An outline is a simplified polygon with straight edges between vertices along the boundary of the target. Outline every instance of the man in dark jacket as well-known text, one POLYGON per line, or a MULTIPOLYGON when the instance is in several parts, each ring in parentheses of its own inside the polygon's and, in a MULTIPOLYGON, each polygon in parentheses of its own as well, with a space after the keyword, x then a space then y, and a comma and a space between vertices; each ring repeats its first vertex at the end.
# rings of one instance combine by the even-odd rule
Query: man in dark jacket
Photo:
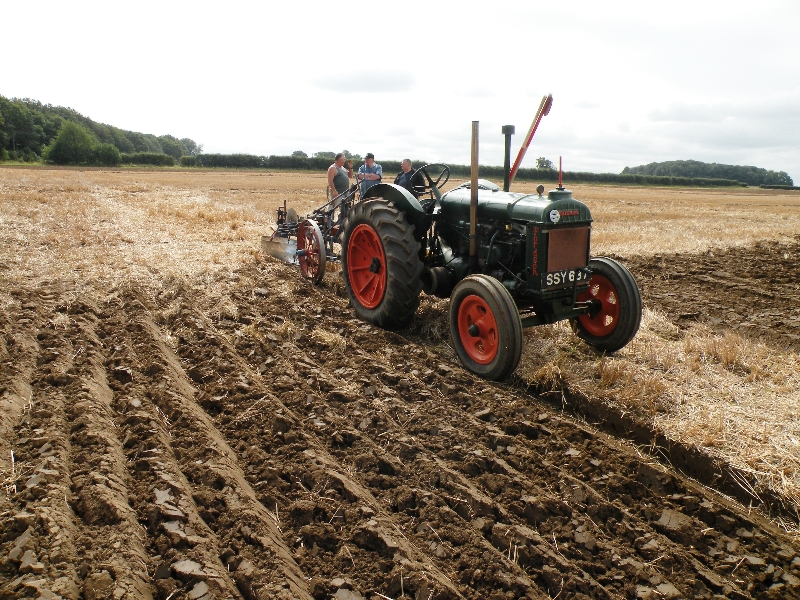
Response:
POLYGON ((412 167, 412 162, 407 158, 402 160, 401 166, 402 170, 397 176, 394 181, 395 184, 405 188, 416 198, 418 198, 420 194, 419 192, 414 190, 412 186, 423 186, 424 182, 423 177, 415 172, 412 167))

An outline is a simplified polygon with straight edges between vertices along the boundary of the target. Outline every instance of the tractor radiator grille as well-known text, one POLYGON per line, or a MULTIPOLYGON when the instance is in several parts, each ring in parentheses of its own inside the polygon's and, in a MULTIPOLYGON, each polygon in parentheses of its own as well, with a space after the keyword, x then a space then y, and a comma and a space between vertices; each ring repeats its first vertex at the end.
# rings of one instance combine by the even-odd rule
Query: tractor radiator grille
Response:
POLYGON ((553 272, 584 267, 588 265, 589 253, 589 235, 590 227, 577 227, 554 229, 549 230, 548 237, 547 272, 553 272))

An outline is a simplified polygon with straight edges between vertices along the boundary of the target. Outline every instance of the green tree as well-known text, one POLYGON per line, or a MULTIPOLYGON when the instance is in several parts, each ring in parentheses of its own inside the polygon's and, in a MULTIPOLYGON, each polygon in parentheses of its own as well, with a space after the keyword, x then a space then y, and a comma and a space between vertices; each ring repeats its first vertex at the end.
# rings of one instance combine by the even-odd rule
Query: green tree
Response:
POLYGON ((546 169, 555 170, 554 164, 549 160, 544 157, 540 157, 536 159, 536 169, 546 169))
POLYGON ((137 152, 153 153, 162 154, 162 149, 161 145, 158 141, 152 134, 143 134, 138 132, 128 131, 124 131, 125 135, 132 145, 136 153, 137 152))
POLYGON ((92 164, 106 166, 118 166, 121 162, 121 155, 117 147, 112 144, 99 144, 91 150, 91 160, 92 164))
MULTIPOLYGON (((153 135, 122 130, 110 125, 98 123, 70 108, 43 104, 39 101, 27 98, 6 98, 0 95, 0 156, 24 160, 38 160, 45 147, 52 144, 65 122, 73 122, 87 130, 91 136, 94 144, 112 144, 122 153, 131 154, 138 153, 161 154, 168 151, 174 159, 186 154, 199 155, 203 147, 187 137, 179 140, 173 136, 166 135, 159 138, 153 135)), ((114 160, 109 154, 106 159, 114 160)))
POLYGON ((308 154, 301 150, 295 150, 297 151, 293 151, 291 156, 293 157, 308 158, 308 154))
POLYGON ((173 157, 176 161, 176 162, 180 160, 181 156, 188 155, 189 151, 180 140, 170 135, 161 135, 158 139, 162 147, 163 153, 173 157))
POLYGON ((316 158, 334 159, 336 154, 335 152, 317 152, 312 155, 316 158))
POLYGON ((352 154, 347 150, 343 150, 344 156, 345 154, 346 159, 356 161, 361 161, 363 157, 359 154, 352 154))
POLYGON ((113 144, 115 140, 110 127, 103 124, 94 122, 89 119, 90 123, 83 123, 93 134, 96 139, 101 143, 109 144, 113 144))
POLYGON ((197 156, 202 153, 203 144, 198 144, 193 140, 189 138, 181 138, 180 141, 186 148, 190 156, 197 156))
POLYGON ((113 145, 122 153, 131 153, 135 150, 133 145, 127 137, 125 132, 115 127, 108 127, 113 137, 113 145))
POLYGON ((750 185, 774 184, 783 185, 792 185, 791 179, 787 173, 771 171, 753 166, 742 166, 713 163, 705 163, 694 160, 677 160, 642 165, 635 167, 625 167, 621 174, 630 175, 647 175, 734 180, 746 183, 750 185))
POLYGON ((0 98, 0 115, 4 122, 3 127, 7 141, 7 149, 16 154, 28 156, 41 154, 42 146, 45 141, 45 132, 42 126, 41 114, 34 110, 30 110, 25 101, 11 99, 0 98))
POLYGON ((4 127, 4 122, 2 114, 0 114, 0 161, 7 160, 8 156, 6 148, 7 138, 4 127))
POLYGON ((45 160, 59 164, 81 164, 89 162, 92 158, 92 153, 95 142, 90 132, 84 127, 76 123, 67 121, 62 126, 52 143, 45 149, 44 156, 45 160))
POLYGON ((767 185, 777 185, 792 186, 794 185, 793 181, 789 175, 785 172, 768 171, 764 178, 763 183, 767 185))

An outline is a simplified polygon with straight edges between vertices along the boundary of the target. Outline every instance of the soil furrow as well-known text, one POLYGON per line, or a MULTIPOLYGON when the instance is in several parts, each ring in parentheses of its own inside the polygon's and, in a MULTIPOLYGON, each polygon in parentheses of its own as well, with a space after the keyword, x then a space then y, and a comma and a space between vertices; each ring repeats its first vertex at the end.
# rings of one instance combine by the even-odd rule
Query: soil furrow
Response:
POLYGON ((64 306, 50 319, 57 296, 50 291, 30 292, 15 289, 15 296, 22 298, 21 309, 5 327, 5 344, 9 361, 5 364, 3 386, 5 429, 2 436, 5 484, 2 536, 0 551, 0 597, 10 597, 57 593, 70 597, 79 593, 75 567, 64 559, 75 552, 75 519, 69 504, 71 480, 68 465, 69 441, 64 427, 63 392, 61 388, 68 380, 67 371, 72 363, 72 344, 54 333, 55 325, 66 312, 64 306))
MULTIPOLYGON (((622 511, 609 503, 597 501, 601 495, 590 489, 578 490, 580 483, 567 473, 584 471, 590 476, 601 469, 586 469, 584 464, 564 464, 563 468, 543 460, 542 468, 532 469, 536 483, 523 477, 498 456, 493 456, 495 448, 504 452, 511 446, 512 455, 507 455, 509 462, 518 462, 520 457, 531 456, 535 459, 549 452, 555 462, 563 452, 567 457, 582 453, 571 447, 575 445, 585 451, 585 444, 573 444, 569 440, 577 436, 579 442, 583 432, 571 430, 559 433, 566 436, 567 444, 558 443, 530 450, 524 437, 517 438, 489 426, 475 428, 468 425, 476 420, 467 413, 453 413, 444 422, 459 422, 459 427, 444 433, 452 445, 451 450, 442 453, 440 448, 432 448, 448 459, 452 469, 458 469, 476 477, 475 484, 486 490, 488 495, 498 500, 494 507, 469 481, 463 482, 464 475, 456 475, 457 484, 452 485, 454 470, 447 474, 437 473, 439 487, 447 489, 448 493, 442 494, 450 506, 466 520, 481 518, 480 523, 485 527, 492 528, 482 517, 514 522, 515 517, 502 510, 503 505, 525 516, 531 526, 553 529, 552 519, 557 520, 552 542, 538 544, 544 548, 543 556, 554 556, 548 545, 562 544, 565 549, 577 540, 578 552, 562 550, 576 562, 569 568, 565 561, 556 561, 550 568, 556 568, 564 577, 572 570, 576 572, 577 581, 592 580, 585 575, 586 571, 605 573, 607 568, 594 565, 594 556, 581 556, 583 546, 597 554, 604 546, 602 539, 604 533, 596 534, 592 517, 615 515, 617 519, 622 519, 622 511), (573 526, 559 531, 557 516, 573 516, 573 526), (564 498, 548 493, 542 486, 563 492, 564 498), (492 447, 483 444, 474 445, 477 440, 490 440, 492 447), (586 496, 595 496, 595 502, 586 502, 586 496), (556 471, 551 475, 539 472, 546 469, 556 471), (490 492, 503 489, 502 494, 490 492), (581 515, 586 510, 589 516, 581 515)), ((641 521, 635 525, 639 532, 638 538, 646 539, 655 535, 655 540, 646 547, 645 554, 650 554, 657 548, 670 546, 670 541, 653 530, 652 520, 672 513, 657 513, 652 508, 646 519, 628 518, 624 520, 641 521)), ((396 435, 387 449, 396 455, 408 458, 412 446, 409 437, 421 441, 429 437, 427 432, 415 425, 398 440, 396 435)), ((627 544, 604 548, 620 554, 616 562, 626 565, 628 556, 641 563, 645 557, 638 556, 631 539, 627 544)), ((508 429, 513 433, 521 427, 534 432, 536 437, 547 428, 534 424, 512 420, 508 429)), ((626 491, 635 497, 649 497, 644 486, 627 478, 624 484, 626 491)), ((623 570, 609 573, 605 578, 612 584, 627 580, 623 570)), ((509 540, 493 534, 490 539, 500 548, 507 549, 510 545, 509 540)), ((603 466, 613 469, 625 469, 637 476, 636 465, 612 464, 603 466)), ((589 456, 608 454, 608 449, 595 450, 589 449, 589 456)), ((577 591, 566 576, 565 591, 572 593, 577 591)), ((658 577, 658 569, 653 569, 648 575, 647 580, 658 577)), ((479 411, 483 417, 494 419, 494 415, 487 411, 479 411)), ((649 499, 657 508, 662 498, 649 499)), ((602 586, 590 582, 600 594, 602 586)), ((542 576, 548 571, 540 569, 538 574, 542 576)), ((637 577, 646 574, 640 568, 637 577)), ((661 581, 662 586, 673 585, 661 581)), ((426 412, 426 421, 432 413, 426 412)), ((563 439, 559 436, 549 434, 554 438, 563 439)), ((617 536, 611 531, 610 539, 617 536)), ((590 458, 600 466, 601 462, 590 458)), ((558 590, 550 589, 551 595, 558 590)), ((669 567, 674 571, 676 564, 669 567)), ((560 587, 564 584, 557 580, 560 587)))
MULTIPOLYGON (((171 409, 160 407, 152 401, 153 390, 165 389, 172 377, 168 373, 169 357, 164 357, 159 346, 147 343, 149 332, 137 314, 138 303, 118 298, 119 309, 108 313, 103 320, 100 332, 109 341, 110 351, 105 358, 104 367, 112 380, 113 404, 120 426, 119 436, 122 441, 131 485, 131 505, 146 535, 144 544, 148 554, 146 561, 150 579, 148 583, 154 596, 160 599, 181 593, 199 598, 215 596, 230 597, 239 595, 236 585, 219 559, 220 551, 218 541, 200 517, 191 490, 175 457, 172 434, 171 409)), ((179 403, 185 400, 180 394, 183 388, 179 379, 174 392, 179 403)))
POLYGON ((25 410, 30 408, 33 393, 31 382, 40 351, 36 336, 39 330, 48 325, 54 297, 51 292, 44 290, 32 296, 21 290, 15 290, 10 293, 19 299, 8 312, 0 312, 0 467, 6 475, 3 479, 5 485, 14 485, 17 473, 12 473, 12 453, 16 429, 25 410))
POLYGON ((135 598, 148 598, 139 528, 127 505, 127 488, 122 473, 119 441, 115 434, 102 384, 98 384, 93 358, 99 345, 91 330, 92 310, 78 303, 62 301, 49 325, 38 330, 37 339, 40 350, 36 358, 37 368, 31 376, 32 399, 29 418, 18 428, 19 459, 35 467, 22 492, 11 497, 17 511, 14 518, 15 526, 28 526, 14 541, 8 556, 18 575, 7 587, 9 594, 56 594, 75 599, 79 594, 90 595, 99 590, 114 591, 135 598), (112 536, 103 533, 107 520, 116 526, 112 536))
POLYGON ((20 304, 0 323, 4 441, 30 471, 0 508, 0 599, 58 594, 62 597, 250 598, 470 598, 787 598, 800 597, 800 560, 797 541, 743 507, 686 478, 629 444, 565 414, 523 389, 474 379, 443 353, 424 347, 435 339, 383 331, 357 320, 339 293, 335 276, 321 289, 306 286, 289 267, 251 265, 220 279, 197 282, 170 280, 154 291, 132 285, 78 302, 67 292, 19 290, 20 304), (285 286, 260 287, 267 270, 269 278, 288 278, 285 286))
POLYGON ((129 442, 132 454, 141 450, 150 454, 149 458, 137 457, 136 464, 150 490, 139 506, 140 518, 149 522, 162 563, 161 569, 156 584, 163 598, 173 592, 177 577, 188 587, 201 577, 209 584, 225 582, 245 598, 309 598, 306 583, 284 545, 274 518, 258 501, 243 475, 236 455, 195 401, 197 390, 184 372, 179 359, 164 342, 164 336, 142 303, 142 297, 129 297, 126 302, 126 312, 132 316, 126 328, 134 349, 126 355, 115 356, 114 361, 123 361, 130 365, 131 381, 126 384, 126 392, 132 396, 138 412, 131 415, 131 436, 142 436, 140 422, 146 411, 151 429, 147 440, 129 442), (198 564, 197 572, 188 577, 175 568, 187 561, 198 564))
MULTIPOLYGON (((578 431, 572 430, 561 432, 552 448, 539 448, 536 454, 546 454, 550 452, 557 457, 561 452, 568 458, 561 467, 556 467, 555 475, 547 485, 563 491, 579 487, 578 482, 569 473, 583 473, 585 478, 591 477, 602 484, 604 478, 608 478, 605 469, 614 469, 630 475, 621 479, 613 477, 611 483, 599 486, 599 491, 590 490, 598 499, 605 495, 617 500, 621 507, 607 501, 594 508, 594 517, 598 512, 629 513, 625 506, 632 497, 643 497, 651 501, 644 503, 647 508, 642 515, 630 515, 621 521, 623 528, 632 530, 636 535, 626 543, 628 552, 622 551, 623 556, 616 556, 620 572, 604 579, 617 584, 618 593, 626 591, 620 583, 625 582, 630 587, 629 572, 633 568, 635 576, 652 586, 655 579, 662 590, 676 589, 676 584, 666 581, 658 575, 658 569, 665 566, 673 573, 678 566, 678 571, 685 570, 687 577, 674 577, 679 587, 695 586, 700 594, 709 592, 709 587, 736 592, 742 585, 747 591, 743 594, 760 593, 777 585, 781 587, 785 568, 791 568, 792 551, 784 539, 782 547, 779 543, 766 548, 762 540, 768 536, 779 535, 776 529, 767 527, 766 534, 762 527, 752 522, 738 522, 706 498, 693 496, 700 486, 687 486, 685 482, 664 476, 664 481, 659 480, 661 471, 631 457, 619 464, 593 459, 588 463, 584 460, 578 461, 569 459, 584 453, 590 441, 594 446, 602 446, 594 434, 586 430, 578 431), (727 579, 723 576, 700 578, 691 577, 698 568, 711 569, 724 573, 729 569, 731 560, 739 560, 741 555, 750 557, 754 569, 739 572, 736 578, 727 579), (703 520, 694 519, 689 525, 681 519, 685 511, 691 514, 699 511, 696 504, 702 507, 703 520), (730 537, 716 532, 712 527, 707 527, 709 520, 712 525, 723 523, 722 529, 736 532, 730 537), (675 554, 676 548, 685 550, 678 560, 663 561, 663 555, 675 554), (699 537, 686 534, 684 530, 694 528, 706 530, 705 534, 699 537), (694 550, 693 543, 708 550, 709 558, 694 550), (647 569, 647 562, 657 559, 663 563, 652 569, 647 569), (570 439, 577 436, 579 450, 575 449, 570 439), (766 559, 776 555, 780 559, 770 562, 766 559), (683 539, 677 545, 670 537, 683 539), (665 501, 664 496, 670 496, 672 501, 665 501), (709 544, 709 537, 713 540, 713 544, 709 544), (675 527, 681 531, 675 534, 675 527), (718 548, 727 549, 727 553, 718 548), (769 577, 775 573, 778 577, 769 577), (704 562, 709 564, 702 568, 704 562), (654 488, 657 493, 650 492, 654 488), (720 555, 726 555, 722 560, 720 555)), ((594 524, 591 517, 579 519, 564 537, 566 545, 577 538, 579 543, 594 549, 600 545, 592 535, 583 533, 594 524)), ((321 387, 319 381, 315 381, 313 376, 318 367, 299 363, 301 376, 306 375, 305 370, 309 370, 311 375, 305 382, 321 387)), ((619 536, 619 523, 612 520, 604 532, 611 540, 619 536)), ((487 438, 486 432, 470 431, 464 434, 464 439, 473 441, 487 438)), ((588 455, 603 456, 620 449, 606 447, 600 450, 589 448, 588 455)), ((552 471, 554 466, 545 460, 542 466, 532 470, 541 477, 544 471, 552 471)), ((312 344, 296 349, 297 354, 304 357, 314 353, 312 344)), ((397 381, 405 381, 402 374, 391 371, 383 374, 383 379, 393 379, 397 381)), ((327 377, 323 374, 317 377, 330 386, 340 385, 335 376, 327 377)), ((369 366, 350 359, 349 365, 362 374, 369 366)), ((520 427, 518 417, 510 419, 508 428, 513 435, 520 427)), ((461 422, 460 427, 463 431, 464 415, 456 413, 450 416, 449 422, 461 422)), ((334 374, 348 367, 329 362, 327 366, 334 374)), ((535 430, 546 429, 537 424, 533 425, 523 419, 521 427, 535 430)), ((457 400, 459 395, 471 396, 458 389, 450 389, 452 399, 457 400)), ((314 391, 300 389, 298 395, 300 404, 305 395, 314 391)), ((571 492, 566 496, 571 495, 585 501, 586 491, 575 494, 571 492)), ((495 419, 491 411, 486 411, 480 416, 495 419)), ((591 567, 592 560, 591 556, 585 561, 586 567, 591 567)), ((381 349, 390 356, 389 344, 381 349)), ((399 396, 403 395, 402 388, 392 391, 399 396)), ((520 444, 525 450, 526 439, 523 435, 520 444)), ((299 383, 289 388, 302 387, 302 376, 299 383)), ((302 336, 303 341, 313 337, 313 331, 311 336, 307 335, 302 336)), ((507 506, 511 499, 506 497, 502 499, 507 506)), ((500 431, 500 437, 511 437, 500 431)), ((402 453, 404 443, 396 450, 402 453)), ((373 358, 373 367, 380 361, 373 358)), ((544 500, 554 501, 545 494, 544 500)), ((237 304, 241 305, 243 299, 239 297, 237 304)), ((554 534, 553 541, 556 545, 558 541, 554 534)), ((586 510, 579 502, 578 508, 586 510)), ((516 481, 524 487, 525 482, 516 481)), ((442 383, 448 390, 449 384, 442 383)), ((563 564, 557 570, 563 571, 563 564)), ((421 437, 425 432, 417 432, 421 437)), ((274 318, 278 315, 265 315, 274 318)), ((581 552, 577 553, 579 562, 581 552)), ((480 382, 479 387, 486 385, 480 382)), ((251 350, 250 357, 255 353, 251 350)), ((459 461, 465 460, 460 456, 459 461)))
POLYGON ((103 317, 96 304, 75 302, 69 308, 73 326, 81 330, 74 337, 74 366, 68 373, 72 376, 64 395, 64 423, 69 427, 70 441, 69 465, 72 488, 72 507, 78 518, 79 531, 76 537, 77 561, 75 565, 81 578, 84 596, 101 596, 110 593, 119 597, 150 598, 148 570, 146 566, 147 554, 143 545, 144 533, 129 503, 133 483, 128 475, 114 400, 113 388, 119 374, 105 371, 104 358, 114 343, 96 330, 103 317))
MULTIPOLYGON (((238 353, 248 349, 232 346, 227 335, 214 331, 211 323, 200 323, 199 317, 190 313, 180 316, 175 324, 185 345, 182 357, 189 362, 189 372, 195 379, 197 385, 211 401, 205 403, 209 412, 218 414, 217 425, 228 437, 241 440, 239 449, 254 467, 264 462, 272 462, 263 455, 279 456, 285 469, 276 475, 271 467, 248 474, 266 507, 288 507, 288 516, 282 518, 284 539, 300 548, 295 555, 303 566, 313 564, 315 574, 325 573, 323 580, 312 578, 312 588, 316 596, 323 594, 341 572, 343 560, 379 572, 375 576, 378 581, 385 577, 384 570, 396 571, 383 593, 390 593, 395 585, 409 591, 430 590, 425 594, 434 597, 458 597, 454 587, 423 554, 402 536, 398 536, 385 508, 379 505, 370 492, 339 467, 326 448, 299 424, 301 419, 260 384, 261 377, 250 369, 238 353), (344 548, 330 542, 337 537, 352 540, 352 547, 344 548), (334 551, 338 560, 318 560, 321 554, 334 551), (374 552, 383 557, 376 568, 375 557, 364 557, 365 552, 374 552), (326 518, 320 522, 309 518, 315 512, 326 518), (337 529, 350 532, 336 536, 337 529), (198 336, 205 341, 198 344, 198 336)), ((342 581, 334 591, 353 584, 342 581)))

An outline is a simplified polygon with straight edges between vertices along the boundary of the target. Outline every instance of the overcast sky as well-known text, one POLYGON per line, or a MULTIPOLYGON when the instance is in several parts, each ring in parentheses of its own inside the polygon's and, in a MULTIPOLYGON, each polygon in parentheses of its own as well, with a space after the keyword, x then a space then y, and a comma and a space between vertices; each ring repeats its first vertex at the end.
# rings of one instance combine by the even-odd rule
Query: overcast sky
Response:
POLYGON ((556 162, 563 155, 564 170, 610 172, 655 161, 690 159, 786 171, 800 185, 800 4, 799 0, 627 2, 513 0, 337 3, 312 0, 272 0, 268 2, 106 2, 5 2, 1 12, 7 42, 0 70, 0 94, 70 107, 92 119, 128 130, 193 138, 209 153, 290 154, 293 150, 373 152, 378 160, 408 157, 459 164, 469 163, 471 121, 480 122, 480 162, 503 164, 502 125, 516 125, 512 155, 517 152, 543 95, 553 93, 553 109, 540 125, 522 167, 533 167, 539 155, 556 162))

